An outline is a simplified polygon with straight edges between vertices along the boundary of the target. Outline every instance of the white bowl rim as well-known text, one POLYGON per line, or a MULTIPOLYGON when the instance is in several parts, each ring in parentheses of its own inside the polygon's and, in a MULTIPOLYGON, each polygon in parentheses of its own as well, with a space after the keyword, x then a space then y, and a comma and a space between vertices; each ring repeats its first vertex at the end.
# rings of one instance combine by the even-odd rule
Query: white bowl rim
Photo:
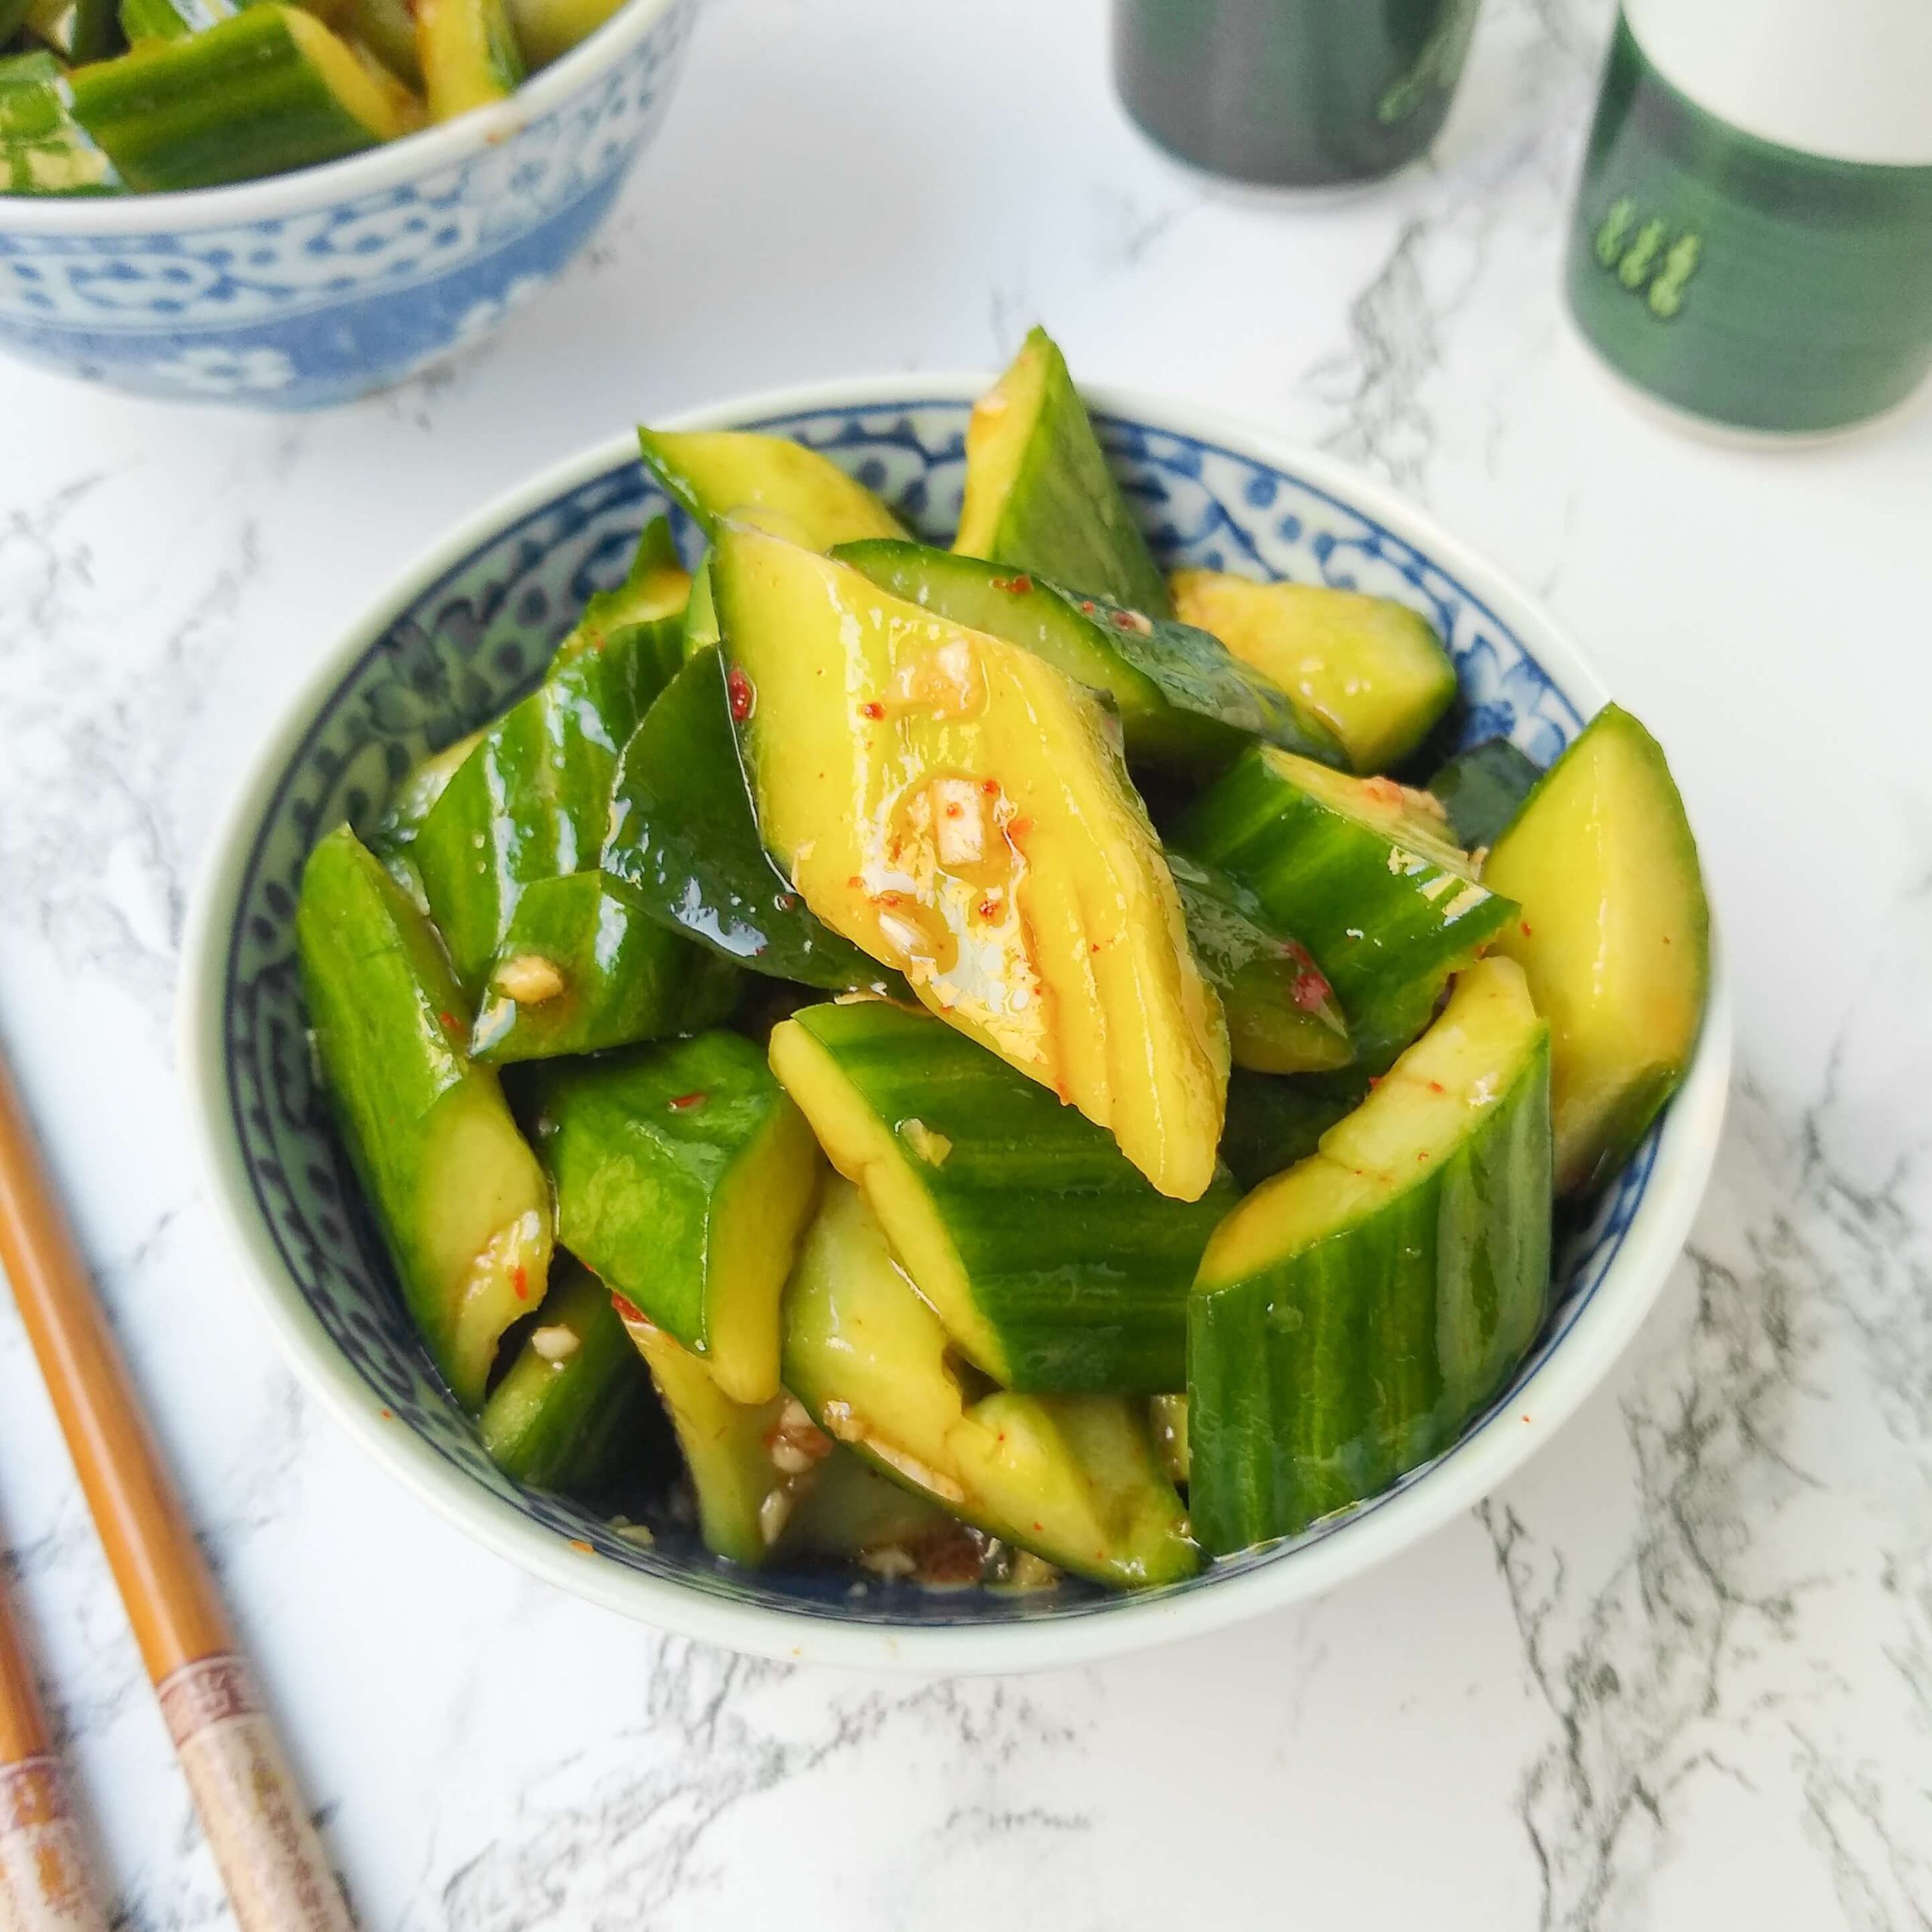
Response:
MULTIPOLYGON (((371 1454, 438 1513, 497 1554, 566 1591, 657 1628, 764 1657, 928 1674, 999 1674, 1081 1665, 1215 1630, 1324 1592, 1415 1543, 1491 1492, 1567 1419, 1608 1372, 1648 1312, 1685 1242, 1716 1155, 1730 1083, 1732 1019, 1727 980, 1714 921, 1709 1004, 1690 1069, 1667 1112, 1651 1175, 1615 1254, 1589 1299, 1506 1412, 1495 1413, 1404 1488, 1303 1549, 1169 1598, 1122 1598, 1094 1614, 1028 1623, 883 1626, 717 1598, 579 1550, 476 1484, 400 1422, 340 1353, 288 1275, 258 1211, 229 1121, 223 1054, 226 955, 246 859, 277 781, 321 706, 376 637, 428 586, 506 528, 558 496, 635 457, 632 438, 617 436, 558 463, 485 505, 395 576, 297 691, 250 765, 205 849, 186 937, 177 1008, 178 1050, 196 1146, 220 1220, 286 1355, 306 1386, 371 1454)), ((1535 660, 1586 718, 1609 700, 1601 680, 1540 605, 1392 491, 1331 459, 1219 413, 1126 389, 1082 386, 1099 411, 1156 431, 1215 444, 1297 476, 1365 511, 1451 571, 1533 648, 1535 660)), ((820 410, 971 401, 994 380, 988 374, 912 372, 758 392, 665 420, 667 429, 720 429, 820 410)))
POLYGON ((343 158, 266 177, 204 189, 72 198, 0 196, 0 234, 122 236, 184 234, 284 219, 390 188, 506 143, 623 57, 651 32, 678 0, 625 0, 625 4, 574 47, 525 81, 511 97, 343 158))

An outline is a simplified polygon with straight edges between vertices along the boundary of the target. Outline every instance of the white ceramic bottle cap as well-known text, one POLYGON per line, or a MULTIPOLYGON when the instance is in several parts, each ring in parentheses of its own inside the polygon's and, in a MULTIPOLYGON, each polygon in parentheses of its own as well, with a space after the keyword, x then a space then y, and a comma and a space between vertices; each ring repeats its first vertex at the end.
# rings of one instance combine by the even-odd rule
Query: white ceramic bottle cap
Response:
POLYGON ((1853 162, 1897 165, 1932 165, 1932 0, 1625 0, 1625 18, 1652 63, 1670 84, 1737 129, 1810 154, 1853 162))

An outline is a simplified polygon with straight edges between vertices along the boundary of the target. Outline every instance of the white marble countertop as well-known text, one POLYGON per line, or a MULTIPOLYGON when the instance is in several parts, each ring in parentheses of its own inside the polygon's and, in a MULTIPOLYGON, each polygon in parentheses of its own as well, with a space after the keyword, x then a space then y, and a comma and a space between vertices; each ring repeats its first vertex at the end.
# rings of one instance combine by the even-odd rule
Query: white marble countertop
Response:
MULTIPOLYGON (((1923 1164, 1932 957, 1931 408, 1839 447, 1750 454, 1687 441, 1628 407, 1565 333, 1556 256, 1608 15, 1601 0, 1490 0, 1468 86, 1433 167, 1346 202, 1290 208, 1214 193, 1141 145, 1110 95, 1102 0, 713 0, 666 134, 589 258, 479 355, 398 393, 311 420, 149 406, 0 365, 0 1020, 137 1370, 368 1926, 390 1932, 798 1925, 874 1928, 1236 1927, 1924 1928, 1932 1909, 1932 1195, 1923 1164), (1159 387, 1248 415, 1396 483, 1543 595, 1670 750, 1701 836, 1737 977, 1741 1084, 1718 1177, 1687 1256, 1635 1347, 1579 1418, 1490 1504, 1330 1598, 1209 1640, 1064 1675, 925 1684, 755 1664, 651 1635, 524 1579, 394 1487, 300 1393, 232 1270, 189 1165, 170 1032, 183 900, 210 821, 263 724, 372 590, 454 518, 533 469, 631 422, 749 388, 881 368, 993 365, 1041 318, 1087 378, 1159 387)), ((126 1923, 149 1931, 226 1923, 225 1909, 11 1308, 0 1309, 0 1533, 126 1923)))

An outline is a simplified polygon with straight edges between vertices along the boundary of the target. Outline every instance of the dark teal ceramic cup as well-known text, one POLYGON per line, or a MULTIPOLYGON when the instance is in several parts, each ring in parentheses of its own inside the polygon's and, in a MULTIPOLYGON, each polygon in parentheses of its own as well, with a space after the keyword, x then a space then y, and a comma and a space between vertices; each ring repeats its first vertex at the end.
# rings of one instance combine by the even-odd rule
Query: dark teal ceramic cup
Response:
POLYGON ((1569 306, 1586 340, 1618 374, 1672 408, 1732 429, 1786 437, 1832 432, 1885 413, 1908 398, 1932 371, 1932 0, 1626 0, 1614 34, 1571 227, 1565 276, 1569 306))
POLYGON ((1442 126, 1461 72, 1481 0, 1115 0, 1114 55, 1117 85, 1130 114, 1155 142, 1190 165, 1239 182, 1316 189, 1376 180, 1420 156, 1442 126))

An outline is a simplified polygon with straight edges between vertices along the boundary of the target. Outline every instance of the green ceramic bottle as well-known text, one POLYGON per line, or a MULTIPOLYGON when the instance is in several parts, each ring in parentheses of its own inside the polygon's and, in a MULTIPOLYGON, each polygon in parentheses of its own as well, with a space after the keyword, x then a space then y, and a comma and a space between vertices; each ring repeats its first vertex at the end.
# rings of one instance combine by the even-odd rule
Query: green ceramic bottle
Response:
POLYGON ((1586 340, 1617 371, 1666 404, 1732 429, 1786 435, 1828 432, 1881 413, 1911 395, 1932 363, 1932 0, 1626 0, 1615 31, 1571 231, 1566 275, 1570 307, 1586 340))
POLYGON ((1481 0, 1115 0, 1114 51, 1117 84, 1127 108, 1147 134, 1182 159, 1217 174, 1259 184, 1317 189, 1383 177, 1422 154, 1441 128, 1459 79, 1481 0))

